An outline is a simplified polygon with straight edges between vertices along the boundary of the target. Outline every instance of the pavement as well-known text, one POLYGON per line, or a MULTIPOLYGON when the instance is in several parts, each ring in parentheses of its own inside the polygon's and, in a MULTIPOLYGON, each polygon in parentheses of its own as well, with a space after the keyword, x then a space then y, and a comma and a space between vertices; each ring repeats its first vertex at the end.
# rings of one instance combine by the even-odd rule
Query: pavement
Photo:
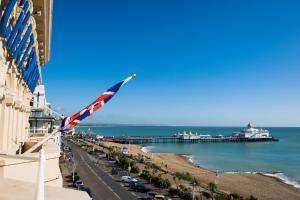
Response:
POLYGON ((96 163, 87 153, 79 147, 73 144, 69 144, 72 146, 72 150, 74 157, 74 161, 76 164, 76 171, 80 177, 84 184, 90 188, 92 192, 94 200, 131 200, 140 198, 133 192, 128 191, 126 187, 123 187, 123 185, 117 181, 108 173, 98 165, 96 163))

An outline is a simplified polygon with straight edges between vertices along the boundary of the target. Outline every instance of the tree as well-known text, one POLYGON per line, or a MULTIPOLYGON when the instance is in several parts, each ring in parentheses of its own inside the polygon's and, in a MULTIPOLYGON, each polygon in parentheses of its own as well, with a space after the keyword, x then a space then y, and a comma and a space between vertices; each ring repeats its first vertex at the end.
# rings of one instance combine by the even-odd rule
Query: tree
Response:
POLYGON ((179 184, 179 180, 177 176, 175 175, 173 175, 173 179, 176 185, 176 189, 178 189, 179 184))
POLYGON ((217 187, 215 183, 211 182, 208 184, 208 188, 211 194, 211 198, 214 199, 214 195, 217 191, 217 187))
POLYGON ((257 198, 252 195, 249 195, 251 196, 245 199, 247 200, 259 200, 257 198))
POLYGON ((203 195, 206 199, 209 199, 211 197, 210 193, 206 191, 203 191, 201 192, 200 193, 201 200, 203 195))

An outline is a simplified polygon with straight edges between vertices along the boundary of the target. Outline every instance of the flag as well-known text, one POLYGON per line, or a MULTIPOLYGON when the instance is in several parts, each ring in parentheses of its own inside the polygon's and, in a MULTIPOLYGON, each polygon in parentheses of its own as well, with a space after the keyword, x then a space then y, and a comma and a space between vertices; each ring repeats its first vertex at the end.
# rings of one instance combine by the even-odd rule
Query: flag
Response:
POLYGON ((134 74, 121 81, 112 87, 102 94, 92 103, 79 112, 70 117, 68 117, 64 118, 61 128, 61 131, 68 131, 72 129, 79 124, 82 120, 91 115, 99 109, 113 97, 123 85, 125 85, 127 82, 136 77, 136 74, 134 74))

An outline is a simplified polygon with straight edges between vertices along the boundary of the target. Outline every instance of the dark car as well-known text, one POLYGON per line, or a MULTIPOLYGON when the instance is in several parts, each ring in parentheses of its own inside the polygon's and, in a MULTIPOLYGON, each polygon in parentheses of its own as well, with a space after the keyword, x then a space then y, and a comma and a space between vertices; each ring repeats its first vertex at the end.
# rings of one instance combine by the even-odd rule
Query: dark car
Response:
POLYGON ((139 182, 135 181, 131 181, 129 185, 130 189, 137 192, 141 192, 145 193, 150 191, 150 189, 146 187, 146 186, 139 182))
POLYGON ((80 186, 79 189, 80 191, 84 191, 87 192, 90 198, 93 199, 93 196, 91 191, 89 187, 84 186, 80 186))
POLYGON ((160 193, 153 191, 149 191, 151 192, 147 192, 147 196, 146 199, 148 200, 152 200, 153 198, 153 196, 154 198, 156 194, 157 195, 160 193))
POLYGON ((76 186, 76 182, 81 179, 80 178, 78 175, 75 175, 74 178, 75 179, 71 181, 73 181, 73 186, 76 186))

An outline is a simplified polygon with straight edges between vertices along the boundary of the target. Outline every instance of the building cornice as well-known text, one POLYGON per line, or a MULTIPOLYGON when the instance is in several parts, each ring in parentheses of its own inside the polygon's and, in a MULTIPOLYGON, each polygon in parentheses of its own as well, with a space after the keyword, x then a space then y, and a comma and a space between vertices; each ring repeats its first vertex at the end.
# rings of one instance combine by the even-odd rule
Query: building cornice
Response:
POLYGON ((36 24, 36 28, 38 44, 39 52, 39 57, 40 65, 42 66, 46 65, 49 61, 50 57, 51 42, 52 24, 52 19, 53 1, 51 0, 32 0, 33 4, 33 17, 35 18, 36 24))

